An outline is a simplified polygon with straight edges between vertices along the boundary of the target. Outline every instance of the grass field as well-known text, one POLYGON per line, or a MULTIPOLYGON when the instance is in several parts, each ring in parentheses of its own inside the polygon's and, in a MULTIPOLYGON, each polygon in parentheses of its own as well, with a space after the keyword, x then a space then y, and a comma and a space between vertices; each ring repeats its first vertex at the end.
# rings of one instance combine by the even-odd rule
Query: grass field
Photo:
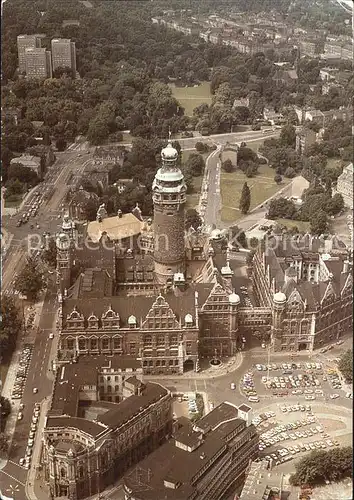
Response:
POLYGON ((197 87, 176 87, 175 84, 169 84, 170 87, 174 96, 185 110, 185 115, 189 116, 193 116, 193 109, 203 103, 210 104, 212 100, 212 96, 210 90, 210 82, 203 82, 197 87))
POLYGON ((239 203, 242 189, 244 182, 248 183, 251 193, 251 210, 273 195, 291 181, 285 178, 279 186, 274 181, 275 170, 266 165, 261 165, 257 176, 253 178, 247 178, 243 172, 239 170, 235 172, 229 173, 222 172, 220 182, 222 203, 221 218, 223 222, 231 222, 236 221, 243 216, 239 209, 239 203))

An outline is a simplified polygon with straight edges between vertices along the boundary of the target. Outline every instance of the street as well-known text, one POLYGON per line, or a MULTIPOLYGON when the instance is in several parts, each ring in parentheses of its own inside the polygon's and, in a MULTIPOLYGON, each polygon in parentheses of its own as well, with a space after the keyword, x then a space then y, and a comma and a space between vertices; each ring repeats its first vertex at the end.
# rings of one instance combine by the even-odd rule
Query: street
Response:
MULTIPOLYGON (((57 339, 49 339, 49 333, 55 331, 56 311, 56 293, 52 290, 47 293, 45 299, 39 324, 39 332, 36 337, 31 361, 21 402, 24 404, 23 415, 23 419, 17 422, 15 429, 9 454, 9 459, 6 465, 0 472, 0 484, 4 494, 9 493, 16 483, 18 496, 15 494, 15 499, 21 500, 26 498, 25 487, 27 472, 23 467, 19 465, 19 460, 25 456, 34 408, 35 402, 44 403, 46 397, 48 401, 51 394, 53 381, 53 375, 47 372, 51 365, 51 360, 54 355, 55 343, 57 339), (39 389, 36 394, 32 393, 34 388, 39 389)), ((41 445, 41 429, 38 428, 36 434, 35 448, 40 449, 41 445)), ((13 411, 18 410, 18 400, 13 405, 13 411)), ((39 464, 34 462, 30 465, 35 467, 39 464)))

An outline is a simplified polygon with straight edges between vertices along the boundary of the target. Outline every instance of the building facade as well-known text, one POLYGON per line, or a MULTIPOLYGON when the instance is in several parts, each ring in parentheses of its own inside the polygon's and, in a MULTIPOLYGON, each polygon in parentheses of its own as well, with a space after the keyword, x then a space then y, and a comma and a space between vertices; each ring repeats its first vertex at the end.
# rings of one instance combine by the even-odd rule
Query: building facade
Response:
POLYGON ((313 238, 308 235, 300 239, 276 235, 263 242, 266 249, 259 248, 250 267, 251 281, 245 280, 255 299, 251 309, 241 302, 240 275, 236 261, 230 259, 222 233, 216 230, 207 235, 202 229, 185 234, 183 208, 185 197, 185 183, 180 171, 175 165, 177 153, 170 144, 163 152, 162 163, 153 185, 154 219, 143 220, 138 206, 131 213, 108 217, 104 206, 99 207, 96 220, 85 227, 85 234, 68 235, 73 225, 65 219, 57 241, 58 282, 61 293, 58 321, 59 337, 59 365, 86 355, 132 356, 138 359, 145 374, 181 374, 188 369, 199 370, 201 358, 226 357, 235 355, 246 339, 255 335, 273 339, 274 350, 312 350, 343 335, 351 326, 351 268, 349 252, 341 242, 313 238), (156 242, 166 235, 172 250, 158 247, 156 242), (73 280, 73 262, 81 264, 81 274, 73 280), (325 296, 331 297, 331 304, 327 305, 325 296))
POLYGON ((25 48, 25 70, 27 78, 37 78, 44 79, 52 77, 52 67, 51 62, 50 51, 48 51, 44 48, 25 48))
POLYGON ((257 458, 259 437, 256 429, 252 423, 252 409, 246 405, 237 407, 228 402, 224 402, 194 424, 183 417, 175 422, 172 438, 152 453, 128 474, 124 478, 124 489, 127 500, 143 500, 167 498, 171 500, 218 500, 222 498, 227 498, 230 488, 239 484, 244 480, 244 475, 250 461, 257 458))
POLYGON ((41 48, 41 37, 37 35, 18 35, 17 38, 18 60, 18 67, 20 75, 26 73, 26 49, 31 48, 41 48))
POLYGON ((97 494, 121 477, 128 468, 138 462, 164 442, 172 430, 172 421, 171 396, 168 390, 158 384, 141 382, 141 370, 134 359, 116 359, 100 357, 93 361, 89 358, 81 358, 78 363, 64 366, 57 371, 52 399, 43 434, 43 461, 46 481, 49 483, 51 498, 67 498, 78 500, 97 494), (65 383, 70 385, 69 392, 65 383))
POLYGON ((51 44, 52 59, 52 63, 53 71, 59 68, 70 68, 73 78, 75 78, 76 72, 76 51, 75 42, 73 42, 69 39, 52 39, 51 44))

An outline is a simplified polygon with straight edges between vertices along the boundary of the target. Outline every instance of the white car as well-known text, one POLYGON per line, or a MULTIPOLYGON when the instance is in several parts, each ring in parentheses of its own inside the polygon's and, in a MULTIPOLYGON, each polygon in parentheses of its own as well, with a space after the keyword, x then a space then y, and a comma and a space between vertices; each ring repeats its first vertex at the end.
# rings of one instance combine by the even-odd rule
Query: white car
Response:
POLYGON ((235 390, 236 388, 236 384, 235 383, 231 383, 230 386, 231 390, 235 390))
POLYGON ((20 412, 19 411, 17 419, 20 420, 24 419, 23 418, 23 414, 20 412))
POLYGON ((54 334, 52 333, 49 334, 49 339, 53 339, 54 338, 54 334))
POLYGON ((340 395, 338 394, 331 394, 330 397, 332 399, 336 399, 340 397, 340 395))
POLYGON ((38 388, 34 387, 33 390, 33 394, 37 394, 38 392, 38 388))

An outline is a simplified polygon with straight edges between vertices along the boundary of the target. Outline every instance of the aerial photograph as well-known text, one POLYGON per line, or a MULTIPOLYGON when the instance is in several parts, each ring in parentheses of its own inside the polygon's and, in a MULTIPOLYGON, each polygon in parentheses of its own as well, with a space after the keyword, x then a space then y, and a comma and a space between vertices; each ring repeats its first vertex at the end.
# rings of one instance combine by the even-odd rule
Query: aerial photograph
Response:
POLYGON ((0 500, 353 500, 353 114, 354 82, 353 59, 354 12, 352 0, 1 0, 1 286, 0 369, 0 500))

